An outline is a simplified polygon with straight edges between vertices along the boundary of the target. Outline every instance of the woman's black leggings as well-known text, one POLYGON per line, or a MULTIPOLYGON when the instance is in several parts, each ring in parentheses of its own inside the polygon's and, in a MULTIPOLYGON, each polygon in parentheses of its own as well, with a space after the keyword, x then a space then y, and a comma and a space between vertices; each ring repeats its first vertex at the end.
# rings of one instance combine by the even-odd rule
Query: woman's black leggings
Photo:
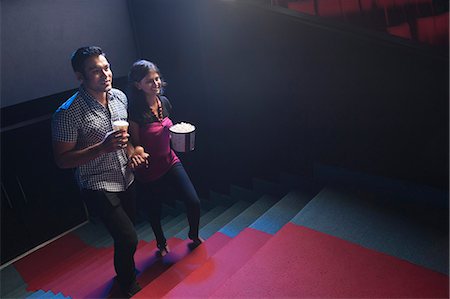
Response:
POLYGON ((157 243, 162 245, 166 243, 166 239, 163 232, 161 224, 161 215, 163 198, 169 194, 169 193, 174 195, 175 199, 183 201, 186 206, 188 222, 190 227, 189 236, 190 238, 194 238, 198 237, 199 229, 200 207, 200 201, 195 189, 182 164, 177 162, 164 176, 154 181, 145 183, 139 182, 139 198, 143 201, 143 205, 149 212, 150 221, 157 243))

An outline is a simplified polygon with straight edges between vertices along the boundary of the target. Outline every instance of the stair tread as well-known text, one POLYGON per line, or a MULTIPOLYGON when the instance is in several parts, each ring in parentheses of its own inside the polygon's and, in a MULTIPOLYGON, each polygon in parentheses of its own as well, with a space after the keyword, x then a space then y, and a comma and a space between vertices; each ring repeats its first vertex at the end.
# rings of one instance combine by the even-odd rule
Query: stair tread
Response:
POLYGON ((190 273, 201 266, 207 259, 224 246, 232 239, 222 233, 216 233, 203 243, 192 251, 186 249, 180 254, 179 252, 176 254, 184 257, 177 260, 175 264, 144 287, 142 291, 135 295, 133 298, 158 298, 162 296, 180 281, 190 273))
POLYGON ((333 235, 352 242, 398 257, 443 273, 448 274, 448 232, 438 230, 409 216, 405 213, 406 205, 399 211, 392 210, 389 204, 380 200, 370 193, 355 192, 335 187, 327 187, 316 196, 292 219, 293 223, 309 227, 316 230, 333 235))
POLYGON ((244 211, 237 216, 227 224, 219 230, 221 232, 231 237, 237 236, 240 232, 251 224, 263 214, 279 200, 278 198, 268 195, 264 195, 256 201, 244 211))
POLYGON ((341 297, 356 298, 407 298, 431 298, 442 298, 448 296, 448 276, 410 263, 392 256, 387 255, 312 229, 292 223, 288 223, 261 247, 246 264, 224 282, 210 297, 227 298, 281 298, 285 297, 300 298, 324 297, 331 298, 341 297))
POLYGON ((199 268, 192 272, 165 295, 165 298, 193 297, 200 298, 208 297, 215 290, 229 277, 244 265, 254 254, 262 246, 273 236, 271 235, 251 228, 247 228, 241 232, 238 236, 229 241, 226 245, 211 257, 199 268))
MULTIPOLYGON (((206 239, 213 235, 215 233, 222 227, 238 215, 250 205, 250 203, 245 201, 237 201, 235 203, 202 227, 200 229, 200 236, 206 239)), ((185 228, 176 235, 174 236, 181 238, 187 235, 189 228, 185 228)))
POLYGON ((265 232, 270 234, 274 234, 293 218, 307 203, 312 197, 310 193, 296 190, 290 192, 274 205, 265 213, 249 226, 251 228, 257 229, 265 232))

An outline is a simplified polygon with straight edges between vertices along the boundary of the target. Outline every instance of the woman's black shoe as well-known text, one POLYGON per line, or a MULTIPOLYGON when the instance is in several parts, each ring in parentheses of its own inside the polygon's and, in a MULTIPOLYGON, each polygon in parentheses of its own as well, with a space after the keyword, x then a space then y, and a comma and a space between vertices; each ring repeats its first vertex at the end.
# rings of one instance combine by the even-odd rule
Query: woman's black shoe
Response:
POLYGON ((167 243, 163 243, 165 244, 157 244, 157 248, 159 249, 159 255, 163 257, 169 253, 170 251, 168 246, 167 243))

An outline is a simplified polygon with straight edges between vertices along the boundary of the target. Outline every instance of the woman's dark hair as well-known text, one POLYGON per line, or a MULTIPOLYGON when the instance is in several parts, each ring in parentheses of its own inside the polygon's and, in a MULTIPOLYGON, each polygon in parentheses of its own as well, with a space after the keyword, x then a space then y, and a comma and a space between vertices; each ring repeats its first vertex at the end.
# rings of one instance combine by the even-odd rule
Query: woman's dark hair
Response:
POLYGON ((163 80, 159 68, 153 63, 149 61, 145 60, 139 60, 134 62, 130 69, 128 76, 128 85, 127 94, 129 101, 129 115, 131 119, 139 123, 141 123, 147 119, 152 118, 153 115, 147 110, 149 110, 146 101, 144 92, 140 90, 136 87, 136 83, 141 81, 149 72, 156 72, 161 78, 161 86, 162 86, 160 94, 164 93, 162 88, 168 84, 163 80))
POLYGON ((75 72, 79 72, 83 74, 84 76, 84 64, 87 59, 93 56, 98 56, 102 55, 106 57, 105 53, 103 51, 100 47, 94 46, 91 46, 87 47, 83 47, 78 49, 72 54, 71 61, 72 67, 75 72))

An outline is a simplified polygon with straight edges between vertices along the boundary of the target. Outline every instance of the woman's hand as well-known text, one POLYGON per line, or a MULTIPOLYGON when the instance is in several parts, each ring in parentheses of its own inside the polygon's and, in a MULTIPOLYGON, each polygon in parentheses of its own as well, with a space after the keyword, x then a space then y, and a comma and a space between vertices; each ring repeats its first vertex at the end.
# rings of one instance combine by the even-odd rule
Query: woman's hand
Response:
POLYGON ((131 156, 129 160, 129 164, 132 169, 135 169, 143 165, 147 168, 149 163, 149 157, 150 157, 148 153, 145 153, 144 148, 141 146, 136 146, 134 150, 134 152, 131 156))

